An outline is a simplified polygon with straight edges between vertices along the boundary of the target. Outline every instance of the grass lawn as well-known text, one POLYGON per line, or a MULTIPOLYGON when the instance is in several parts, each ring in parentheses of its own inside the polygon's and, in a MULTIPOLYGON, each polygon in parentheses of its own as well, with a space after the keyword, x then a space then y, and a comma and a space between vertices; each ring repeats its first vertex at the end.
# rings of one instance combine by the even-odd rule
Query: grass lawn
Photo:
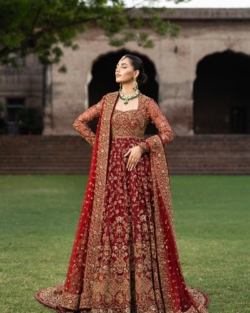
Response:
MULTIPOLYGON (((35 176, 0 176, 0 313, 39 313, 53 312, 34 300, 34 293, 45 287, 64 283, 65 276, 77 225, 87 180, 87 176, 76 176, 39 175, 35 176)), ((208 313, 250 313, 250 176, 201 176, 171 175, 171 184, 176 230, 181 263, 187 284, 201 289, 210 296, 211 302, 208 313)))

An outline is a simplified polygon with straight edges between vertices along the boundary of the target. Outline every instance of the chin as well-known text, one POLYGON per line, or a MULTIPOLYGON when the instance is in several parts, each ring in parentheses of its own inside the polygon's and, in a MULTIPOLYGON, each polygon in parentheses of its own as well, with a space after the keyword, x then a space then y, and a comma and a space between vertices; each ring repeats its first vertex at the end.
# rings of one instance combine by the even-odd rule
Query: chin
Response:
POLYGON ((121 83, 122 83, 121 79, 117 78, 116 77, 116 82, 120 84, 121 83))

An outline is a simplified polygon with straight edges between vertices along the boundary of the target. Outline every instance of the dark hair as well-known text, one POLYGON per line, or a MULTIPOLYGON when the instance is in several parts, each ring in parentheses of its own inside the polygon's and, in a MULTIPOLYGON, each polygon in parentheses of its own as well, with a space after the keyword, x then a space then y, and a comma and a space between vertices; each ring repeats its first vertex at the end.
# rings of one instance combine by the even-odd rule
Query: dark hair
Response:
POLYGON ((132 67, 133 65, 134 70, 139 70, 139 74, 136 80, 137 80, 138 85, 145 84, 148 78, 145 72, 144 71, 144 65, 142 60, 138 57, 134 55, 128 54, 127 54, 123 57, 126 57, 130 59, 131 61, 132 67))

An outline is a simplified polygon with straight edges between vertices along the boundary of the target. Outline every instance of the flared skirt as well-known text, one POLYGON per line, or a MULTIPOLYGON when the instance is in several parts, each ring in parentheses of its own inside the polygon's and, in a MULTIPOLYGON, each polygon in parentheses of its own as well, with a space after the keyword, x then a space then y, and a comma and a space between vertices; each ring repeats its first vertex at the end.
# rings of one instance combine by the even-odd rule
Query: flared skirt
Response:
MULTIPOLYGON (((95 247, 87 246, 87 254, 89 249, 98 249, 98 259, 94 260, 95 270, 92 277, 84 274, 78 312, 85 313, 89 312, 95 313, 174 313, 164 300, 159 267, 160 260, 157 255, 157 248, 156 227, 160 227, 155 222, 154 209, 155 211, 153 184, 151 172, 149 154, 145 153, 134 168, 130 171, 127 167, 128 157, 123 157, 129 148, 137 145, 142 139, 131 137, 118 137, 112 139, 110 145, 110 153, 106 180, 104 206, 102 214, 101 233, 101 240, 99 246, 95 247)), ((57 308, 58 312, 66 312, 60 306, 60 288, 52 287, 43 290, 36 296, 39 301, 53 308, 57 308)), ((196 300, 206 306, 208 305, 208 299, 205 294, 193 288, 189 288, 190 293, 194 296, 196 300)), ((90 228, 89 232, 96 231, 90 228)))

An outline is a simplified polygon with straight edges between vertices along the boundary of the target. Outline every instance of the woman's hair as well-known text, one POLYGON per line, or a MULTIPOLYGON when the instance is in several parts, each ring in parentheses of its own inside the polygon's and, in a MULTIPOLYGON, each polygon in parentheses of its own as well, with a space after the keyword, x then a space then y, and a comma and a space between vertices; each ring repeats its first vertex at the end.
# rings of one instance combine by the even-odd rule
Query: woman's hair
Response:
POLYGON ((130 59, 131 61, 132 67, 133 65, 134 70, 139 70, 139 74, 136 80, 137 80, 138 85, 145 84, 148 78, 145 72, 144 71, 144 65, 142 60, 138 57, 134 55, 128 54, 127 53, 124 57, 124 58, 126 57, 130 59))

